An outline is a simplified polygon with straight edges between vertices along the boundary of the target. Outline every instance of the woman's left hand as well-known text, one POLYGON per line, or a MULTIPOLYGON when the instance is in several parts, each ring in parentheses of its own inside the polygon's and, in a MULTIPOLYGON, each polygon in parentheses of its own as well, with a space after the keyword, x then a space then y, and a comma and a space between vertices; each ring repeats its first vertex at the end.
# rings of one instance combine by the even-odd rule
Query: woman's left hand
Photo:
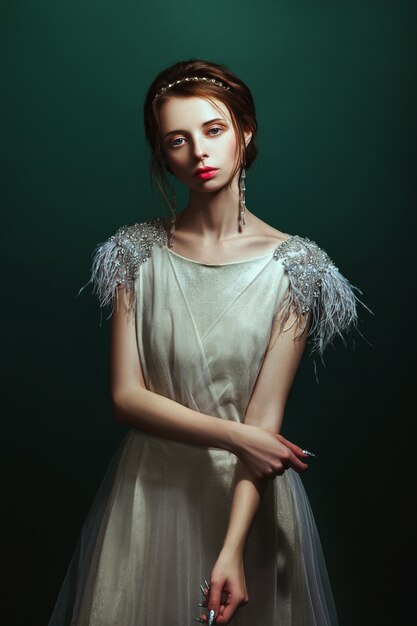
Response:
POLYGON ((205 604, 208 612, 200 617, 203 622, 208 622, 208 613, 211 609, 215 611, 215 624, 228 624, 232 618, 239 606, 248 603, 248 598, 243 563, 243 554, 229 550, 223 549, 218 558, 212 571, 210 581, 210 586, 206 596, 205 604))

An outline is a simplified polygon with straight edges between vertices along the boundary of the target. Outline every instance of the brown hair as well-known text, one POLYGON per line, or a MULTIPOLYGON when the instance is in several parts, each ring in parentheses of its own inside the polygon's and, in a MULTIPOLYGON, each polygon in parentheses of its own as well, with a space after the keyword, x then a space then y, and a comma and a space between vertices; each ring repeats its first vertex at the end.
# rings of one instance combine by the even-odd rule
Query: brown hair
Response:
POLYGON ((248 169, 256 158, 257 150, 255 140, 258 127, 256 117, 255 107, 252 95, 247 85, 225 66, 202 60, 192 60, 177 62, 159 73, 150 86, 144 104, 144 121, 146 138, 150 146, 152 155, 151 162, 151 171, 165 198, 164 184, 168 184, 160 130, 159 112, 162 105, 170 96, 199 97, 210 100, 215 98, 225 104, 230 114, 236 135, 238 139, 239 151, 235 174, 244 167, 248 169), (213 79, 226 85, 229 89, 215 83, 206 81, 183 81, 188 77, 201 77, 213 79), (244 132, 248 127, 252 133, 252 140, 245 146, 244 132), (171 84, 172 86, 155 97, 161 90, 171 84), (178 85, 175 81, 181 81, 178 85))

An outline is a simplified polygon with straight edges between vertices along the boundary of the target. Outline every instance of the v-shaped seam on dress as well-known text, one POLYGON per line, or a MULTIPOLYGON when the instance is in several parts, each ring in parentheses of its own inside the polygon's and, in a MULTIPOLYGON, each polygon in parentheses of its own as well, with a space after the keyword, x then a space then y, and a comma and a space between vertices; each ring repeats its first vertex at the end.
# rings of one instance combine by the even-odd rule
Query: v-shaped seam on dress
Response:
MULTIPOLYGON (((210 410, 214 406, 219 406, 220 400, 215 393, 215 387, 211 375, 210 369, 204 348, 200 334, 190 307, 177 273, 171 256, 169 256, 171 266, 178 289, 181 294, 193 328, 196 340, 195 350, 199 349, 201 353, 201 357, 204 361, 206 369, 201 371, 200 379, 207 375, 209 379, 210 387, 214 397, 212 403, 204 410, 209 414, 211 414, 210 410)), ((190 354, 190 361, 192 361, 192 354, 190 354)), ((198 382, 198 378, 196 382, 198 382)))
MULTIPOLYGON (((231 300, 225 307, 205 332, 200 335, 192 311, 177 273, 171 255, 169 255, 171 265, 175 274, 177 281, 185 302, 186 302, 188 312, 192 319, 194 327, 200 339, 202 344, 207 337, 220 320, 235 303, 247 290, 272 261, 273 260, 273 256, 265 258, 265 263, 251 278, 248 282, 231 300)), ((254 259, 257 260, 264 259, 261 256, 260 259, 254 259)))

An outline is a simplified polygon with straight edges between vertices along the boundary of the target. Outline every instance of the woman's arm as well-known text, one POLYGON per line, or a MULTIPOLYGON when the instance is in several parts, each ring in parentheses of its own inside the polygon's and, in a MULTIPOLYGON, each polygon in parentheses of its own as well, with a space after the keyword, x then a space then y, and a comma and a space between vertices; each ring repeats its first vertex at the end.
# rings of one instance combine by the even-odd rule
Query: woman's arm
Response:
MULTIPOLYGON (((266 478, 256 478, 242 461, 244 454, 236 468, 235 484, 229 523, 223 547, 211 574, 211 581, 209 593, 207 597, 207 607, 215 611, 217 624, 225 624, 229 622, 238 607, 248 601, 243 565, 243 556, 246 539, 254 516, 259 506, 263 491, 266 485, 266 478), (222 593, 226 594, 225 605, 221 603, 222 593)), ((293 340, 300 328, 292 315, 285 332, 279 333, 277 324, 247 410, 245 423, 254 425, 277 434, 280 430, 283 418, 285 405, 306 344, 307 331, 299 339, 293 340)), ((280 440, 300 459, 305 459, 307 455, 298 447, 279 436, 280 440)), ((207 616, 201 616, 204 622, 207 616)), ((285 468, 277 474, 282 474, 285 468)), ((304 470, 308 466, 303 464, 304 470)))
POLYGON ((301 472, 303 468, 299 460, 272 432, 268 433, 257 425, 241 424, 200 413, 147 389, 145 385, 138 353, 135 321, 129 306, 129 294, 125 288, 119 288, 116 306, 112 316, 111 361, 110 388, 115 418, 128 425, 158 436, 181 442, 227 450, 244 459, 251 471, 258 476, 268 476, 281 470, 284 464, 301 472))

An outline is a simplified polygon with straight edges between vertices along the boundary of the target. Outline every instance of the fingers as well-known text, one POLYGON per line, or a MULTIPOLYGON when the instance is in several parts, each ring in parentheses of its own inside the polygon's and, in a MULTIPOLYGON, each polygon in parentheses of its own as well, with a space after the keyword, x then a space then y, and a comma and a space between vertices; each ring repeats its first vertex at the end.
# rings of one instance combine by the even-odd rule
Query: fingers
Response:
POLYGON ((292 452, 291 454, 288 461, 289 463, 289 467, 293 467, 291 468, 298 472, 303 472, 308 469, 308 465, 302 461, 295 455, 292 452))
POLYGON ((242 605, 247 603, 248 600, 246 596, 245 598, 230 598, 222 609, 221 613, 217 617, 214 624, 228 624, 234 615, 237 609, 242 605))
POLYGON ((295 471, 299 472, 303 472, 308 469, 308 465, 300 459, 305 459, 316 455, 304 450, 298 446, 294 444, 278 433, 276 436, 280 442, 288 448, 290 452, 287 459, 283 461, 284 469, 288 469, 288 467, 292 467, 295 471))
POLYGON ((292 450, 292 452, 302 459, 309 458, 316 458, 316 454, 310 451, 300 447, 285 438, 280 434, 276 435, 280 442, 282 443, 292 450))
POLYGON ((199 585, 205 597, 203 604, 206 608, 206 612, 198 618, 193 618, 196 621, 207 625, 228 624, 238 608, 242 605, 248 603, 248 597, 246 592, 235 591, 234 593, 230 591, 226 592, 226 581, 222 582, 213 582, 209 584, 205 580, 205 586, 199 585), (223 592, 226 599, 222 602, 223 592))
POLYGON ((221 603, 221 599, 223 588, 222 583, 218 582, 214 582, 210 584, 208 593, 206 597, 206 605, 208 610, 214 610, 216 616, 218 615, 221 603))
POLYGON ((299 457, 304 458, 305 458, 305 456, 302 448, 288 440, 280 434, 276 435, 280 442, 284 444, 286 446, 295 454, 299 457))
MULTIPOLYGON (((283 444, 286 448, 280 450, 276 458, 274 463, 272 463, 271 470, 264 476, 272 479, 283 474, 287 469, 291 468, 298 472, 303 472, 308 469, 308 465, 300 459, 292 452, 290 448, 283 444)), ((284 443, 281 440, 280 443, 284 443)))

